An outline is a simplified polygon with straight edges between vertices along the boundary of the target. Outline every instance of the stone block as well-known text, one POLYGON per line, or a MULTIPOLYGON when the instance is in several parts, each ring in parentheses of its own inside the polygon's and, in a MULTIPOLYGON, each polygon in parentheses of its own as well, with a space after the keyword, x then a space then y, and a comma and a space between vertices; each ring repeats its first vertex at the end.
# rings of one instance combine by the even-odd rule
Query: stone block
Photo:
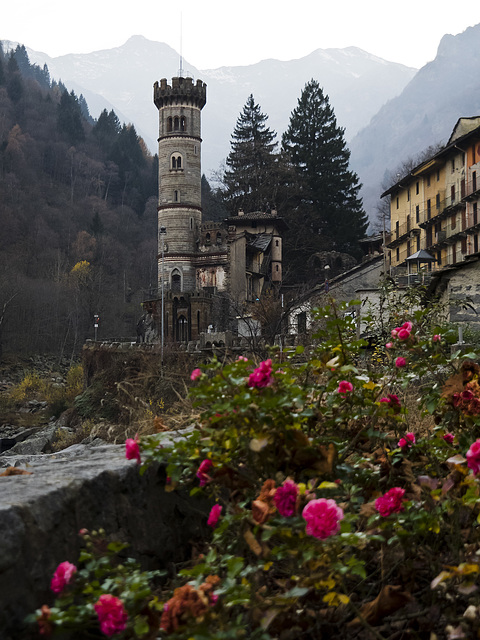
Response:
POLYGON ((0 635, 1 640, 24 640, 34 637, 23 623, 25 616, 45 603, 51 605, 54 599, 49 587, 52 575, 59 563, 64 561, 77 562, 81 540, 78 533, 81 528, 93 529, 104 528, 107 533, 130 544, 129 555, 136 558, 146 569, 160 569, 189 558, 192 544, 204 529, 209 506, 176 492, 165 493, 165 470, 163 465, 152 465, 142 477, 136 461, 126 461, 124 445, 106 445, 89 448, 81 445, 76 445, 60 453, 24 458, 12 457, 10 463, 15 466, 21 465, 33 474, 0 477, 0 635))

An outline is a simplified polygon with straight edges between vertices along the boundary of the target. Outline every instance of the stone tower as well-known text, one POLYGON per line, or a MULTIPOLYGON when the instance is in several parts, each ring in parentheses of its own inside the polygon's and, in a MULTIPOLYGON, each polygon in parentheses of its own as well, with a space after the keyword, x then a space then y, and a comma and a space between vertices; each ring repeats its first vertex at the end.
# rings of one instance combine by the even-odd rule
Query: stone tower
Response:
POLYGON ((164 272, 164 287, 167 292, 194 292, 196 288, 195 256, 198 252, 198 240, 202 218, 201 211, 201 111, 206 102, 206 84, 199 80, 194 84, 193 78, 173 77, 171 87, 165 78, 154 84, 154 102, 159 111, 159 126, 158 151, 159 163, 158 238, 159 258, 158 281, 160 291, 164 272), (162 240, 164 248, 164 267, 162 270, 162 240), (161 227, 165 228, 166 234, 160 234, 161 227))

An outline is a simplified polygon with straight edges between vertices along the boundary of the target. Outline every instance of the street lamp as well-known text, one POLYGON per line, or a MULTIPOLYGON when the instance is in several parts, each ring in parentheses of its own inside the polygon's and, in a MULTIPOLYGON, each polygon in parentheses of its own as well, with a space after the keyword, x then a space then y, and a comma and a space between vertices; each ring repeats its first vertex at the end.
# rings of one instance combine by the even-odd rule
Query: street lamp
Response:
POLYGON ((328 293, 329 289, 328 275, 329 273, 330 267, 329 265, 325 265, 324 269, 325 271, 325 278, 324 289, 325 293, 328 293))
POLYGON ((166 226, 160 226, 159 233, 161 240, 162 269, 161 278, 161 364, 162 376, 163 374, 164 348, 164 278, 165 274, 164 269, 164 248, 166 232, 166 226))

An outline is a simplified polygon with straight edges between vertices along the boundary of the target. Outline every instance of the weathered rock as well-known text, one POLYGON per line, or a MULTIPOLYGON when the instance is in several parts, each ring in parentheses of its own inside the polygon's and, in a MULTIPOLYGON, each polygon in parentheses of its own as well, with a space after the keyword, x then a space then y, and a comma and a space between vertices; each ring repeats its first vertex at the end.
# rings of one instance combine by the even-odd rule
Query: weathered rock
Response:
MULTIPOLYGON (((28 438, 33 436, 34 437, 38 430, 37 428, 32 428, 24 429, 26 428, 8 424, 0 426, 0 454, 1 454, 12 449, 16 444, 22 442, 28 438)), ((0 456, 0 468, 2 466, 1 455, 0 456)))
POLYGON ((39 429, 31 430, 25 437, 20 440, 16 437, 16 443, 7 451, 0 455, 0 466, 4 466, 3 457, 13 455, 31 455, 40 454, 46 451, 55 439, 58 428, 56 422, 51 422, 46 427, 39 429))
POLYGON ((53 595, 49 588, 51 577, 58 564, 66 560, 76 563, 80 547, 78 532, 81 528, 96 529, 103 527, 107 533, 130 543, 130 554, 150 569, 166 567, 169 563, 186 560, 190 555, 192 542, 198 537, 205 525, 206 506, 178 492, 165 493, 165 471, 163 465, 152 465, 142 477, 135 461, 126 461, 124 445, 110 445, 96 446, 75 445, 57 454, 24 457, 12 456, 5 457, 5 462, 13 466, 23 465, 33 475, 19 475, 0 478, 0 626, 1 640, 25 640, 32 636, 23 622, 25 616, 44 604, 53 603, 53 595))

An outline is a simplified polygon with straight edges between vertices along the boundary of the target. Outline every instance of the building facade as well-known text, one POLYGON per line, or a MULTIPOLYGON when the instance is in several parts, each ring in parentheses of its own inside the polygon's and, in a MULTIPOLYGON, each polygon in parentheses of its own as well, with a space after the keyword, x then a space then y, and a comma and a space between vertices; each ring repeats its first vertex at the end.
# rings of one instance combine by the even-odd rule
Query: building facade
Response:
POLYGON ((388 245, 392 274, 407 272, 409 259, 424 250, 434 259, 424 264, 427 271, 437 271, 449 265, 454 265, 479 251, 480 220, 478 214, 480 195, 480 117, 459 119, 447 144, 435 154, 414 168, 381 195, 390 197, 391 236, 388 245))

